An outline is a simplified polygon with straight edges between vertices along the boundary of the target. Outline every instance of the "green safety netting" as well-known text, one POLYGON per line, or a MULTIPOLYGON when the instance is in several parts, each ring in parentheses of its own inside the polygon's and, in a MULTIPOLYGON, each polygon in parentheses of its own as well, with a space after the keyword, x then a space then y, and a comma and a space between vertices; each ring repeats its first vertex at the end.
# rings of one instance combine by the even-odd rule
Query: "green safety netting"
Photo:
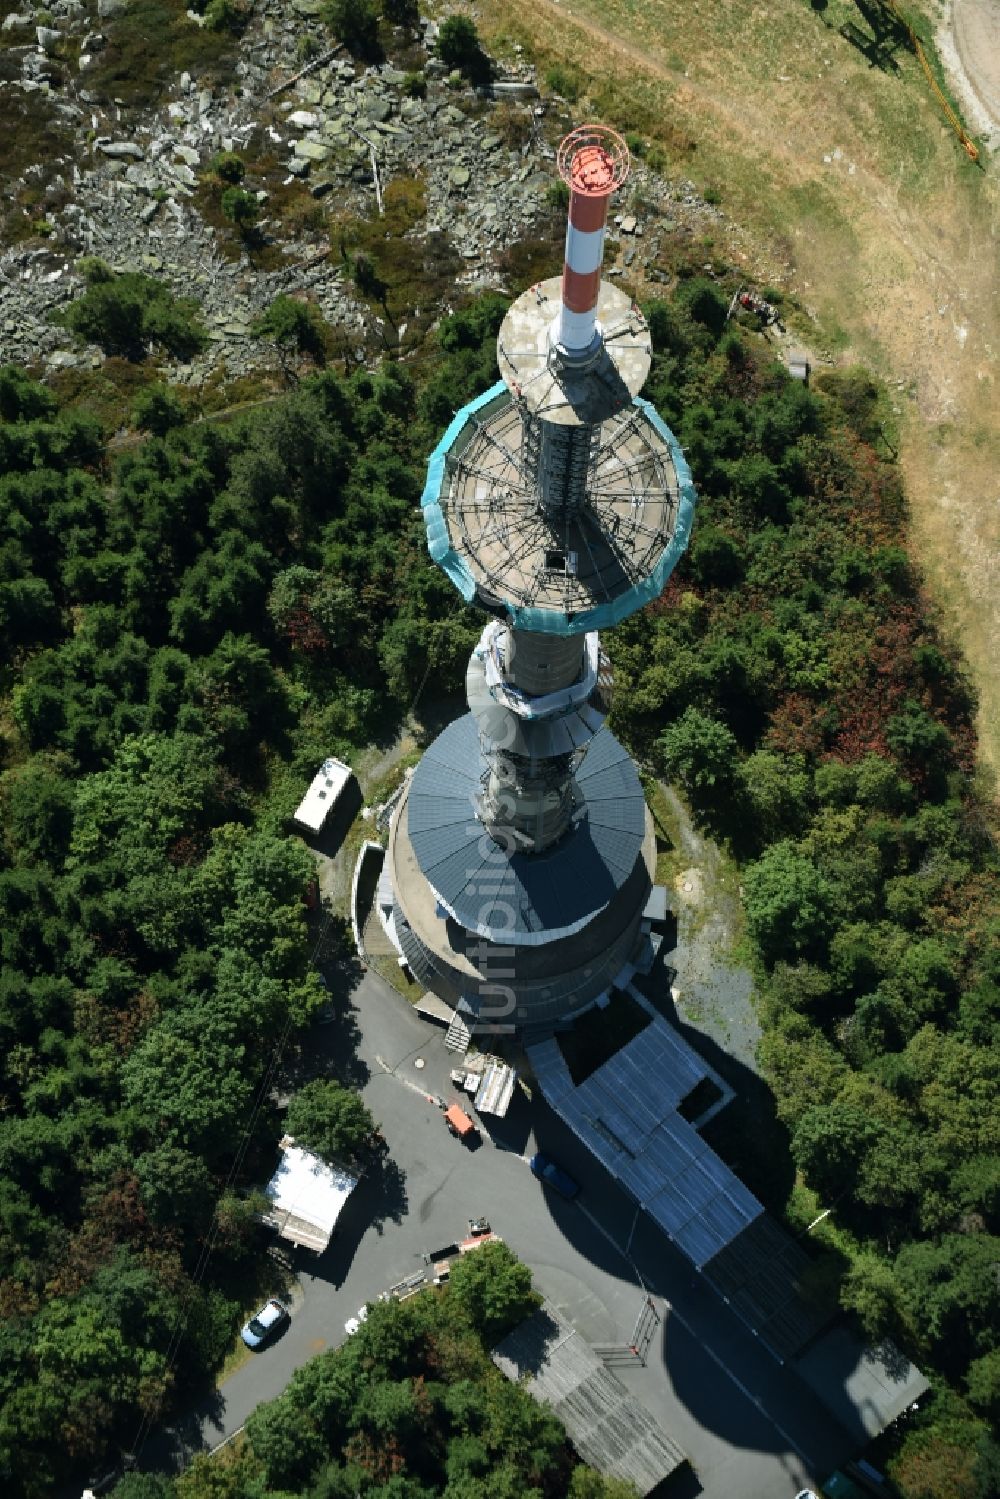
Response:
MULTIPOLYGON (((508 618, 514 627, 545 634, 572 635, 614 626, 659 596, 688 544, 697 496, 689 467, 677 440, 649 401, 636 397, 633 404, 641 409, 668 446, 677 477, 679 494, 677 522, 671 540, 648 577, 611 601, 570 616, 561 611, 517 606, 505 600, 508 618)), ((426 483, 421 500, 431 558, 447 573, 467 603, 475 600, 477 583, 466 561, 453 547, 440 501, 446 479, 446 460, 453 446, 480 410, 509 392, 502 380, 457 412, 429 459, 426 483)))

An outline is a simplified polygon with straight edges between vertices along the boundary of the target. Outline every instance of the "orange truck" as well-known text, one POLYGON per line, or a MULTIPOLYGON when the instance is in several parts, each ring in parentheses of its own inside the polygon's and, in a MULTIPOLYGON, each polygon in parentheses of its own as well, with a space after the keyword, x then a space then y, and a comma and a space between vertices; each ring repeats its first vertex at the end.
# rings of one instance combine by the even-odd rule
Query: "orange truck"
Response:
POLYGON ((477 1135, 477 1129, 471 1118, 455 1103, 446 1108, 444 1115, 445 1121, 450 1132, 462 1141, 467 1143, 477 1135))

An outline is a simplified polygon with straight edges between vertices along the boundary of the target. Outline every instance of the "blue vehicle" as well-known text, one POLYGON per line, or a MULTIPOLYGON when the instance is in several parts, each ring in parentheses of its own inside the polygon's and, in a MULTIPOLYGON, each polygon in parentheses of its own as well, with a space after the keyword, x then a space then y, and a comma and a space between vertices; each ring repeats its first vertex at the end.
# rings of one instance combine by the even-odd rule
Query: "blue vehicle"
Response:
POLYGON ((568 1200, 574 1200, 581 1190, 579 1184, 565 1171, 543 1153, 538 1152, 530 1160, 530 1169, 539 1180, 551 1187, 568 1200))

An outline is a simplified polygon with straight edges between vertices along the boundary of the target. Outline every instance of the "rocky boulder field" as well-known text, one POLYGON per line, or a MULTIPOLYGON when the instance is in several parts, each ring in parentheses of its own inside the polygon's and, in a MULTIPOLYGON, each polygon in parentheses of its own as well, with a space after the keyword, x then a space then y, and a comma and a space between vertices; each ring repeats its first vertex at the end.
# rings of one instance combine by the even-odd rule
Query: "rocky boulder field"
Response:
MULTIPOLYGON (((372 222, 393 182, 419 184, 418 212, 402 228, 387 216, 385 232, 412 239, 414 263, 449 265, 434 307, 412 310, 435 316, 469 288, 506 288, 511 278, 503 253, 540 235, 550 238, 557 271, 560 206, 553 198, 555 140, 573 121, 567 102, 539 90, 534 69, 515 54, 505 65, 493 63, 493 84, 475 88, 435 58, 436 22, 397 37, 410 72, 388 61, 368 66, 337 45, 317 17, 315 0, 257 6, 234 49, 229 82, 186 68, 164 81, 154 102, 115 102, 89 83, 123 13, 121 0, 98 0, 93 14, 77 0, 58 0, 45 12, 9 12, 3 22, 0 91, 7 112, 64 147, 8 174, 0 252, 0 362, 18 361, 49 371, 103 363, 101 350, 82 344, 52 318, 82 290, 79 257, 96 255, 115 269, 149 273, 199 303, 209 345, 189 363, 166 364, 164 372, 173 382, 197 384, 221 370, 228 380, 275 363, 275 352, 252 337, 251 325, 279 293, 305 295, 360 359, 367 347, 405 346, 406 324, 382 316, 376 300, 359 295, 334 229, 347 217, 372 222), (211 163, 221 151, 241 155, 259 216, 252 239, 222 223, 211 163)), ((664 235, 693 236, 721 215, 699 199, 690 183, 673 183, 640 163, 613 230, 621 256, 609 273, 658 279, 657 258, 664 235)))

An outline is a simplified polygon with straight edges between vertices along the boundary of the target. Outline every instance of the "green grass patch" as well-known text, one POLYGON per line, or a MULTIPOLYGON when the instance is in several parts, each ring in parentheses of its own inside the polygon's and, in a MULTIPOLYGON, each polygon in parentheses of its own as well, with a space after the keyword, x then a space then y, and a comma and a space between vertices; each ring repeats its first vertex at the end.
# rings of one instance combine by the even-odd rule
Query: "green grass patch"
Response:
POLYGON ((231 86, 236 80, 235 66, 239 53, 239 39, 232 31, 203 28, 188 18, 186 0, 131 0, 126 10, 101 25, 108 39, 106 48, 97 54, 87 76, 87 89, 103 100, 120 100, 131 107, 156 104, 182 71, 189 71, 199 87, 231 86))
POLYGON ((418 238, 414 233, 426 223, 426 187, 420 177, 397 177, 386 183, 383 194, 384 214, 379 216, 374 200, 365 217, 337 216, 329 223, 333 258, 339 259, 352 279, 354 265, 367 262, 374 273, 355 279, 358 294, 393 326, 408 323, 402 347, 410 349, 422 343, 425 335, 446 304, 453 302, 455 280, 462 263, 447 234, 438 232, 418 238))
MULTIPOLYGON (((135 362, 119 357, 109 357, 97 368, 73 368, 54 371, 46 382, 56 395, 61 407, 86 413, 97 419, 105 433, 109 435, 128 423, 133 404, 140 391, 159 379, 156 361, 135 362)), ((181 399, 185 398, 186 392, 180 391, 181 399)))
POLYGON ((35 183, 22 188, 13 199, 8 189, 30 168, 40 163, 51 175, 59 171, 60 159, 76 154, 73 134, 59 121, 54 108, 58 94, 46 95, 40 91, 24 92, 20 88, 0 86, 0 140, 3 144, 0 154, 0 188, 4 188, 3 207, 0 211, 0 241, 7 242, 28 237, 33 233, 32 222, 44 216, 44 208, 51 205, 45 195, 44 184, 35 183))
POLYGON ((387 982, 411 1005, 417 1004, 426 992, 423 985, 408 981, 394 956, 384 955, 366 955, 365 960, 369 967, 375 971, 387 982))

